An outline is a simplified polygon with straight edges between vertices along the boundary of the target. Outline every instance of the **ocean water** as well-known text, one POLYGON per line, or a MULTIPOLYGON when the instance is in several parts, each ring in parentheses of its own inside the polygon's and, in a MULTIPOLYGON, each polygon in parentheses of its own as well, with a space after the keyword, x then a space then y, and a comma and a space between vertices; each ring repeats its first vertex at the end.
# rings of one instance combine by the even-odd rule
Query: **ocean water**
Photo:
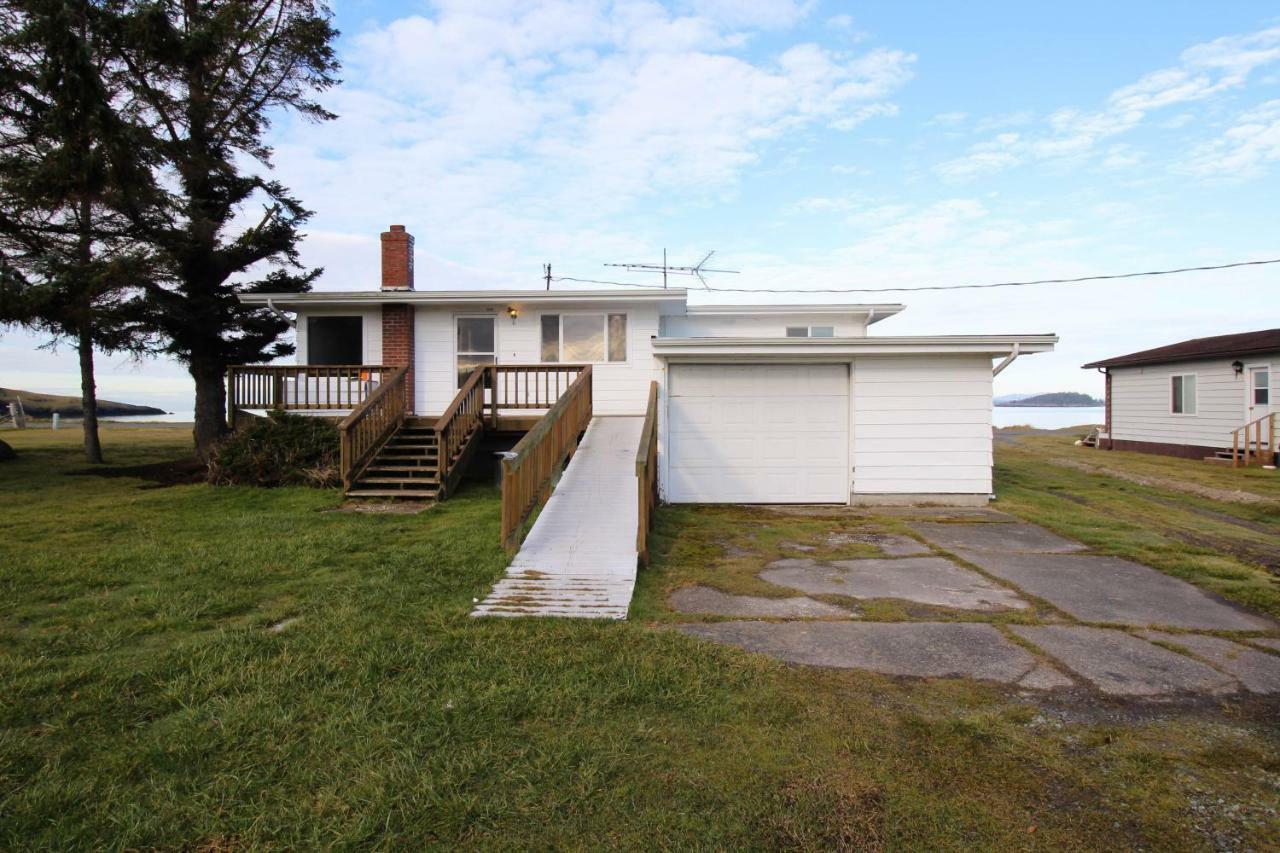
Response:
POLYGON ((128 423, 194 423, 194 411, 190 410, 154 415, 137 415, 101 417, 101 421, 128 423))
POLYGON ((1103 425, 1106 410, 1102 407, 998 407, 993 407, 993 425, 997 427, 1027 425, 1037 428, 1050 430, 1079 425, 1103 425))

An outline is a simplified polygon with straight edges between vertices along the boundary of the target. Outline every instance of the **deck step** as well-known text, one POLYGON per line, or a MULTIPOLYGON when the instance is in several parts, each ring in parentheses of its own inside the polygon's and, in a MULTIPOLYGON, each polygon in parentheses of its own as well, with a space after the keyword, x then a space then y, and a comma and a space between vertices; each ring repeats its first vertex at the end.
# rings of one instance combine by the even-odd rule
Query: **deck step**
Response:
POLYGON ((434 500, 439 492, 435 489, 396 490, 384 489, 354 489, 346 493, 348 498, 377 497, 416 498, 434 500))
POLYGON ((363 476, 356 481, 352 486, 357 486, 365 484, 400 484, 423 485, 438 483, 438 477, 434 475, 429 477, 408 477, 386 476, 363 476))

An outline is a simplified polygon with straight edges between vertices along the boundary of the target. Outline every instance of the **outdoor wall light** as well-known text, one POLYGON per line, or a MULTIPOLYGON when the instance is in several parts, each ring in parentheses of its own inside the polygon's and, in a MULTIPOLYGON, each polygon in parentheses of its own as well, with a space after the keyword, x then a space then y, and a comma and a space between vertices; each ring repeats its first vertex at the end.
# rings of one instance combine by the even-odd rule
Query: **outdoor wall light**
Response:
POLYGON ((1241 360, 1236 360, 1232 362, 1231 366, 1235 372, 1236 376, 1240 376, 1243 372, 1244 366, 1241 360))
POLYGON ((513 321, 517 319, 519 315, 518 309, 514 306, 508 306, 506 310, 508 315, 513 321))

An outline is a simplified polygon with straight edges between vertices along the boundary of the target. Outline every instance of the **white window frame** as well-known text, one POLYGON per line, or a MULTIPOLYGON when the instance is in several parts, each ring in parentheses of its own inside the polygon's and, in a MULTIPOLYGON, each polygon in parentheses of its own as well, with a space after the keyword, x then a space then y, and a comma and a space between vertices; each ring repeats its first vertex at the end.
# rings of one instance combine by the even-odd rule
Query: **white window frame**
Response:
POLYGON ((537 329, 539 362, 545 364, 561 364, 628 365, 631 360, 630 338, 632 334, 630 312, 623 310, 613 310, 606 309, 599 311, 547 311, 540 314, 537 329), (582 362, 565 362, 563 355, 564 318, 569 316, 584 317, 602 317, 604 329, 603 340, 603 360, 582 362), (608 360, 610 346, 610 332, 608 319, 610 315, 624 315, 626 325, 625 358, 620 361, 608 360), (541 362, 542 316, 557 316, 557 362, 541 362))
POLYGON ((793 326, 789 325, 784 327, 784 336, 791 338, 822 338, 835 337, 835 325, 822 324, 820 325, 806 325, 802 326, 798 325, 793 326), (813 335, 813 329, 831 329, 831 335, 813 335), (788 333, 793 329, 804 329, 806 333, 802 336, 794 336, 788 333))
POLYGON ((1197 373, 1191 373, 1171 373, 1168 378, 1169 410, 1170 415, 1176 417, 1198 417, 1198 402, 1199 382, 1197 373), (1189 412, 1185 411, 1179 412, 1174 410, 1174 378, 1183 378, 1182 388, 1183 400, 1185 410, 1185 380, 1188 376, 1193 378, 1195 387, 1192 399, 1194 411, 1189 412))
POLYGON ((500 344, 499 339, 501 325, 498 321, 496 313, 470 312, 454 314, 451 324, 451 343, 453 351, 455 393, 458 386, 457 378, 459 371, 458 359, 460 355, 485 355, 490 354, 473 351, 459 351, 458 346, 458 321, 462 319, 487 319, 492 321, 494 326, 493 361, 494 366, 499 363, 500 344))
POLYGON ((1270 410, 1275 410, 1275 404, 1273 400, 1272 388, 1274 384, 1274 366, 1266 362, 1258 362, 1244 365, 1245 387, 1245 400, 1246 418, 1251 420, 1255 409, 1260 405, 1270 410), (1255 403, 1254 396, 1256 388, 1253 383, 1253 374, 1254 370, 1266 370, 1268 374, 1267 386, 1262 386, 1267 390, 1268 402, 1263 404, 1255 403))

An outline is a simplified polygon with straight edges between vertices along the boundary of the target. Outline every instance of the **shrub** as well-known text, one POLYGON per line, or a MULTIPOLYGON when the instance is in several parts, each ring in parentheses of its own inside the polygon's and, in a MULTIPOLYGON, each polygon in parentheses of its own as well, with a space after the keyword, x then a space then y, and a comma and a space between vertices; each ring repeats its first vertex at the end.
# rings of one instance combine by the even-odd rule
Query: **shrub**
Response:
POLYGON ((218 448, 209 466, 209 482, 221 485, 249 485, 265 487, 300 485, 319 487, 333 487, 339 483, 339 437, 335 424, 320 418, 299 416, 280 412, 270 412, 268 416, 237 432, 218 448))

